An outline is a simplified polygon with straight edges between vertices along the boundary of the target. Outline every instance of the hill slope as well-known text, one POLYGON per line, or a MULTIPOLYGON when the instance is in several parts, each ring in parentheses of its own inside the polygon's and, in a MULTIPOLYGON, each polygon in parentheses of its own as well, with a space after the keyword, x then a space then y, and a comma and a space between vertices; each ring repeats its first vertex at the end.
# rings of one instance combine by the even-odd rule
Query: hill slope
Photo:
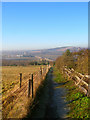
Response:
POLYGON ((6 58, 15 58, 13 59, 17 58, 21 58, 20 59, 24 58, 28 58, 31 59, 29 58, 35 59, 39 58, 39 59, 43 58, 47 58, 53 60, 55 60, 58 56, 62 55, 68 48, 70 51, 78 51, 82 48, 78 47, 74 47, 70 46, 66 47, 68 46, 64 47, 60 47, 48 49, 34 50, 26 50, 12 51, 3 51, 3 59, 6 58))

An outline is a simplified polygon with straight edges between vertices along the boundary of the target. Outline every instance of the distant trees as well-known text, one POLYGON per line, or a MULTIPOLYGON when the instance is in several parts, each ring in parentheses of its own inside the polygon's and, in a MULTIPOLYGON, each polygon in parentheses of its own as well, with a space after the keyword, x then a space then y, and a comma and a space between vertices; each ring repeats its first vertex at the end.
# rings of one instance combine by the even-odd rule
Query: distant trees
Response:
POLYGON ((84 73, 88 74, 88 49, 85 49, 81 50, 77 52, 70 52, 70 50, 66 50, 66 52, 61 56, 56 59, 56 64, 55 64, 58 69, 61 70, 63 66, 67 66, 69 68, 73 68, 77 71, 83 73, 81 74, 86 74, 84 73))
POLYGON ((70 51, 69 48, 63 55, 58 58, 57 57, 56 64, 57 68, 59 69, 63 67, 64 66, 68 66, 66 67, 70 68, 74 67, 74 60, 73 55, 70 51))
POLYGON ((35 65, 47 65, 48 63, 48 61, 43 61, 45 60, 41 61, 37 61, 23 60, 7 60, 3 59, 2 62, 2 66, 22 66, 35 65))

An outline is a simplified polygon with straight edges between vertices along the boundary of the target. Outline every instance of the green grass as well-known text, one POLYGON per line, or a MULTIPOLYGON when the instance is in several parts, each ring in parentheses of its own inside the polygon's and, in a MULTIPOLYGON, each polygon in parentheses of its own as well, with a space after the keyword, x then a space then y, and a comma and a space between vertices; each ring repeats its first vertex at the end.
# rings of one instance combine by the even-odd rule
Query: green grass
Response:
POLYGON ((58 83, 62 82, 63 84, 65 81, 65 80, 60 73, 59 70, 58 71, 55 67, 54 69, 54 77, 55 75, 54 81, 56 81, 58 83))
POLYGON ((73 81, 71 80, 65 79, 64 80, 63 75, 60 74, 59 69, 58 71, 55 67, 54 69, 55 81, 59 83, 66 83, 61 85, 66 88, 68 92, 67 93, 66 99, 68 103, 68 105, 70 108, 70 110, 68 114, 68 117, 73 118, 77 118, 86 119, 90 118, 89 115, 90 110, 89 105, 90 98, 89 98, 79 91, 79 88, 75 86, 73 81))

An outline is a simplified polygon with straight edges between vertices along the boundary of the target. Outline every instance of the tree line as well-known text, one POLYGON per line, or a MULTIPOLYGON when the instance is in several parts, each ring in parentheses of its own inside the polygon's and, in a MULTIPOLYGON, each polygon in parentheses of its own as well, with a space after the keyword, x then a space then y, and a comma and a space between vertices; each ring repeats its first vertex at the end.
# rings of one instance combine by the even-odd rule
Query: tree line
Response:
POLYGON ((2 66, 22 66, 35 65, 48 65, 50 63, 48 61, 44 60, 40 61, 36 61, 24 60, 7 60, 3 59, 2 62, 2 66))
POLYGON ((66 49, 66 52, 61 56, 56 59, 55 65, 61 72, 61 70, 63 66, 68 66, 66 67, 71 69, 72 68, 78 72, 82 73, 83 74, 88 74, 88 51, 90 50, 86 49, 83 49, 77 52, 70 52, 69 48, 67 51, 66 49))

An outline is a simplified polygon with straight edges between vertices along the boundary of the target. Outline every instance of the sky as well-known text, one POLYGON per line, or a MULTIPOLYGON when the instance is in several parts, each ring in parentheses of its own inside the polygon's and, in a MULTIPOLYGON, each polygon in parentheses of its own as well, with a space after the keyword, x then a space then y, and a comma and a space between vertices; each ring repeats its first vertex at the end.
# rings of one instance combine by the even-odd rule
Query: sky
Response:
POLYGON ((60 3, 54 2, 28 2, 3 2, 2 5, 2 46, 3 50, 24 50, 31 49, 29 50, 39 49, 43 49, 59 47, 68 46, 88 47, 88 3, 86 2, 58 2, 60 3))
POLYGON ((89 0, 0 0, 3 2, 89 2, 89 0))

